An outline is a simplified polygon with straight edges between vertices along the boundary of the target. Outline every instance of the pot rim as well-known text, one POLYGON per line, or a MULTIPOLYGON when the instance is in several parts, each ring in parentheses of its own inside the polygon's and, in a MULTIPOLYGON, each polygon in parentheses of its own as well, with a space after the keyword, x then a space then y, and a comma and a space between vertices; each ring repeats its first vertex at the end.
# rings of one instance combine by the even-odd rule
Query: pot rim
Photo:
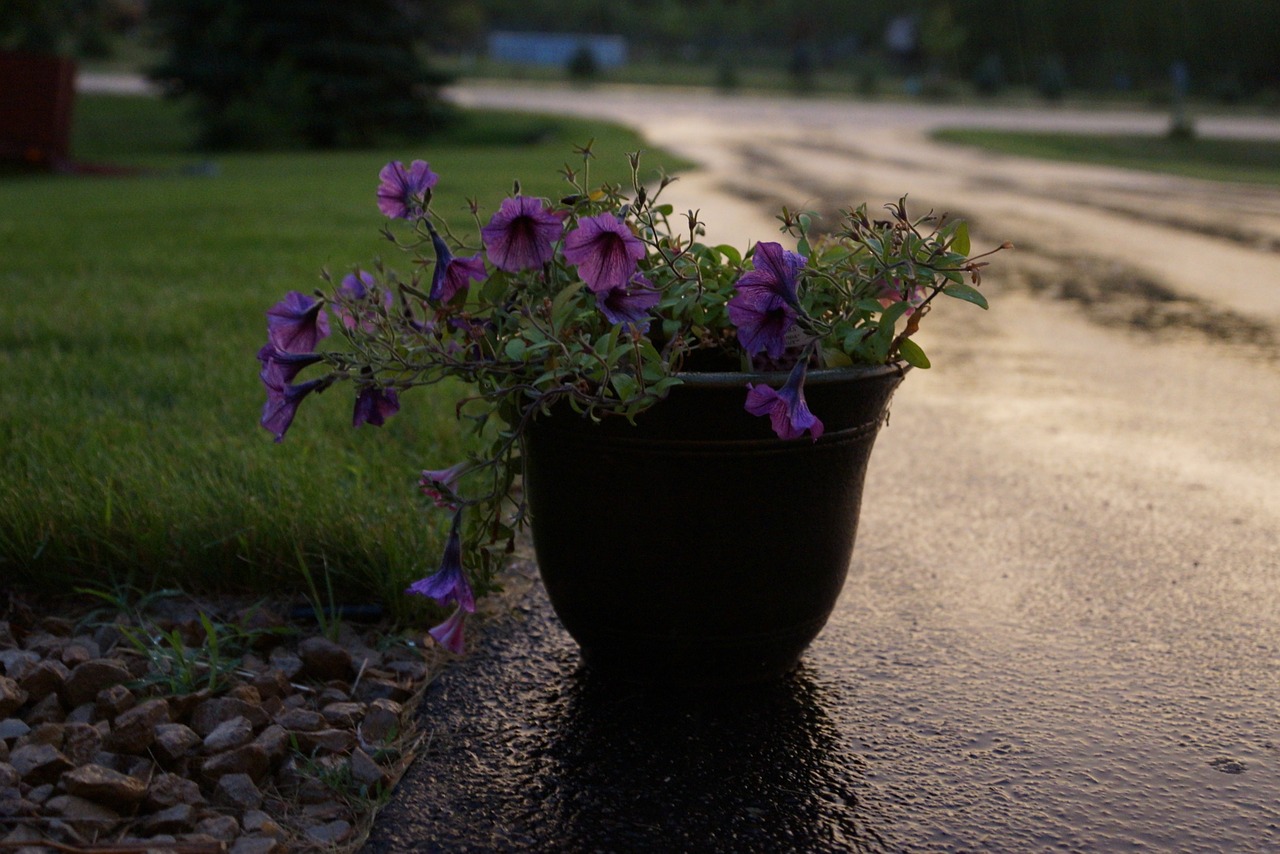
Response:
MULTIPOLYGON (((707 388, 739 388, 748 383, 775 385, 784 384, 790 376, 790 371, 750 372, 695 372, 674 373, 684 386, 707 388)), ((845 382, 851 379, 874 378, 889 375, 903 376, 912 368, 904 359, 881 365, 855 365, 844 367, 811 370, 806 374, 805 387, 845 382)))

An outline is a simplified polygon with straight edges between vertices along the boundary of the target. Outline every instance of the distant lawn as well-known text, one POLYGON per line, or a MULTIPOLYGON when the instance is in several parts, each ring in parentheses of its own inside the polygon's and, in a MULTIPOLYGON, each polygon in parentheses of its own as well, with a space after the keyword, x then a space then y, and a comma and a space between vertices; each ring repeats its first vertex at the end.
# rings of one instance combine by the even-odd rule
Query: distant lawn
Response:
POLYGON ((384 221, 373 202, 378 170, 390 159, 426 158, 440 175, 436 207, 466 229, 468 195, 491 212, 518 178, 527 194, 550 195, 564 190, 556 171, 573 157, 571 145, 597 138, 593 180, 627 180, 625 152, 643 147, 641 139, 613 125, 529 115, 471 114, 447 137, 376 151, 203 155, 187 151, 192 136, 177 108, 155 99, 80 97, 73 151, 79 162, 135 168, 132 176, 0 174, 0 369, 0 586, 25 585, 56 591, 88 583, 292 593, 304 590, 299 553, 318 579, 327 568, 345 598, 388 602, 402 608, 400 590, 438 564, 442 513, 429 511, 415 489, 419 469, 445 466, 461 458, 451 408, 426 389, 406 394, 404 411, 382 428, 350 429, 352 395, 342 386, 304 403, 289 436, 277 446, 257 423, 264 398, 254 354, 265 340, 265 310, 289 291, 317 288, 322 266, 339 275, 381 253, 399 270, 409 265, 378 236, 384 221))
POLYGON ((1174 140, 1159 136, 1110 136, 1056 133, 1032 133, 961 129, 935 131, 934 138, 942 141, 981 147, 992 151, 1033 158, 1093 163, 1221 181, 1267 184, 1280 184, 1280 141, 1210 139, 1174 140))

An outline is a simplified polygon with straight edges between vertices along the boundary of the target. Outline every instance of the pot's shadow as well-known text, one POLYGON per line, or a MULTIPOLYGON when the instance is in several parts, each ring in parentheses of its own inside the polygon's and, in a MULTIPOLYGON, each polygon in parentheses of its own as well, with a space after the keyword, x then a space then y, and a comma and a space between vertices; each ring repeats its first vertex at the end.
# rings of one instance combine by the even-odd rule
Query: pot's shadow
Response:
POLYGON ((424 698, 417 717, 428 739, 378 820, 364 850, 371 853, 404 851, 701 852, 877 851, 885 848, 868 823, 856 793, 863 790, 861 758, 845 744, 825 709, 835 709, 844 689, 826 686, 804 667, 780 683, 751 688, 690 694, 612 682, 582 667, 576 646, 557 622, 541 590, 533 591, 511 619, 487 632, 472 654, 448 668, 424 698))
POLYGON ((540 721, 548 735, 545 754, 535 758, 547 772, 537 797, 543 817, 558 827, 566 850, 793 851, 882 850, 880 840, 859 816, 857 792, 859 771, 849 754, 839 749, 839 734, 824 711, 823 691, 803 667, 780 683, 693 694, 618 683, 579 665, 569 679, 553 720, 540 721))

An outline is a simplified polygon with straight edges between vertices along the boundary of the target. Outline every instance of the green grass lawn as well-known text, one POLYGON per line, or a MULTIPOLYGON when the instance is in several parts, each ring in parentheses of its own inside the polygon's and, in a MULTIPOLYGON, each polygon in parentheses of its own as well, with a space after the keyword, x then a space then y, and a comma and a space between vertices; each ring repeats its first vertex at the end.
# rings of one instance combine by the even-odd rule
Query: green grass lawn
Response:
POLYGON ((962 129, 949 129, 936 132, 933 137, 942 141, 980 147, 997 152, 1034 158, 1103 164, 1213 180, 1267 184, 1280 184, 1280 141, 1211 139, 1176 140, 1160 136, 1109 136, 1059 133, 1033 133, 962 129))
MULTIPOLYGON (((344 600, 383 601, 401 609, 405 584, 436 568, 445 517, 416 495, 417 472, 460 460, 451 404, 423 388, 405 395, 403 412, 382 428, 350 428, 352 397, 345 386, 306 400, 286 440, 277 446, 257 424, 264 398, 254 354, 265 340, 265 310, 290 290, 314 290, 323 266, 339 275, 385 251, 374 196, 379 168, 389 160, 426 159, 441 176, 435 208, 466 226, 468 195, 491 211, 518 178, 527 194, 552 195, 564 188, 555 171, 572 158, 572 145, 596 137, 595 179, 626 180, 626 152, 643 146, 637 137, 614 126, 536 116, 471 114, 445 138, 386 150, 205 156, 188 152, 192 134, 173 105, 149 99, 81 97, 72 151, 81 162, 140 170, 129 177, 0 173, 0 367, 0 576, 8 583, 60 591, 84 583, 292 593, 305 590, 299 555, 319 581, 329 571, 344 600)), ((404 270, 405 262, 393 251, 387 261, 404 270)))

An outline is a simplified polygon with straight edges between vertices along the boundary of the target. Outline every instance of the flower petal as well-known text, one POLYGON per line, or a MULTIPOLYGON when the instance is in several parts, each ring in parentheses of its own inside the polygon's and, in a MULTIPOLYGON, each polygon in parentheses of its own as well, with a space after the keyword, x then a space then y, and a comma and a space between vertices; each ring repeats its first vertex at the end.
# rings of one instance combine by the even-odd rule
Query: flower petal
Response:
POLYGON ((457 608, 446 621, 428 630, 429 635, 448 651, 460 655, 465 654, 465 640, 464 633, 466 613, 463 609, 457 608))
POLYGON ((626 286, 636 269, 638 261, 645 256, 645 244, 634 235, 623 220, 609 212, 580 220, 577 228, 565 237, 564 258, 578 267, 579 273, 590 290, 597 292, 626 286))

